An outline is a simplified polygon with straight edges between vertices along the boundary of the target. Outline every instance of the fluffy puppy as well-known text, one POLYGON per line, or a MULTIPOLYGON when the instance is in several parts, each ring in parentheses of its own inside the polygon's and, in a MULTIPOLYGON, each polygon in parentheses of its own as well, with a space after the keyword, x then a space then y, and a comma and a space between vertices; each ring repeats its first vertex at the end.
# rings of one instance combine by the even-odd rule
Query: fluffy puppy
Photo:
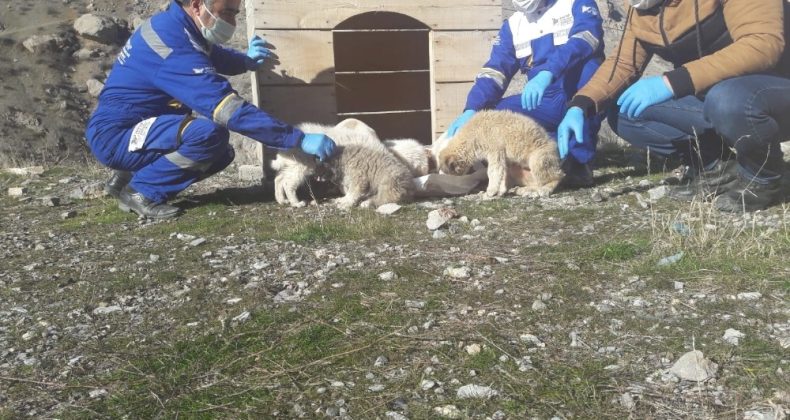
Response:
POLYGON ((348 119, 335 126, 328 126, 311 123, 305 123, 298 126, 303 132, 322 133, 332 138, 337 144, 335 155, 322 165, 312 157, 298 150, 279 151, 271 166, 277 173, 275 180, 275 197, 278 203, 301 207, 307 204, 303 201, 299 200, 296 193, 299 186, 307 181, 309 177, 320 172, 326 172, 334 183, 340 187, 344 196, 334 201, 341 208, 349 208, 358 204, 363 207, 376 206, 387 203, 408 201, 412 196, 414 188, 409 169, 398 160, 379 140, 372 129, 360 121, 348 119))
POLYGON ((383 142, 386 147, 405 165, 409 168, 414 177, 418 177, 426 175, 430 173, 435 164, 432 165, 433 157, 430 148, 425 146, 416 140, 412 139, 390 139, 383 142))
POLYGON ((438 158, 439 168, 442 172, 458 175, 466 174, 476 162, 483 160, 487 161, 488 186, 486 192, 488 197, 501 196, 507 192, 508 167, 514 164, 530 172, 530 178, 523 187, 516 189, 518 195, 548 196, 552 193, 563 177, 556 145, 545 130, 536 122, 529 117, 509 111, 486 110, 477 113, 467 122, 441 151, 438 158))

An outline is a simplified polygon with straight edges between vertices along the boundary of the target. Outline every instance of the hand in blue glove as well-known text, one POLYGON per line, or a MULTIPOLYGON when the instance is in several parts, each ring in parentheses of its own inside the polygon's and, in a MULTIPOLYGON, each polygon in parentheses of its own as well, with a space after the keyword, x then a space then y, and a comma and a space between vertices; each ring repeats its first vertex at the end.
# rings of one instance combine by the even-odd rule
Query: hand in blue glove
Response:
POLYGON ((568 154, 570 146, 571 136, 575 137, 576 143, 583 143, 584 139, 583 133, 584 127, 584 113, 582 109, 578 107, 571 107, 566 113, 558 128, 558 136, 557 140, 559 153, 561 159, 565 159, 568 154))
POLYGON ((448 138, 453 137, 460 128, 467 123, 470 118, 477 112, 473 110, 466 110, 458 117, 451 123, 447 130, 448 138))
POLYGON ((630 118, 634 118, 639 117, 646 108, 666 101, 673 98, 674 95, 668 83, 663 76, 654 76, 641 79, 629 87, 618 99, 617 104, 620 108, 620 113, 626 114, 630 118))
POLYGON ((300 145, 301 148, 305 153, 316 156, 320 161, 324 161, 333 155, 336 147, 335 142, 329 137, 323 134, 306 133, 303 138, 300 145))
POLYGON ((249 46, 245 60, 246 68, 250 71, 256 70, 261 66, 262 66, 265 60, 270 54, 270 50, 265 47, 266 41, 256 34, 255 36, 250 39, 249 46))
POLYGON ((523 90, 521 97, 521 104, 522 108, 531 111, 537 108, 541 101, 544 93, 547 88, 552 82, 553 76, 548 70, 543 70, 529 80, 523 90))

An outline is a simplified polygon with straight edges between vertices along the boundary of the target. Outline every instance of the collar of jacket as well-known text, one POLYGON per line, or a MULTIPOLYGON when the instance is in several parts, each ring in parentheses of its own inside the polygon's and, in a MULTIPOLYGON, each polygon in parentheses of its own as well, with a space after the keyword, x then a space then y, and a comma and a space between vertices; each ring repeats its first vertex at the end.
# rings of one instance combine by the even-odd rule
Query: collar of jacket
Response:
POLYGON ((191 38, 200 42, 202 47, 207 51, 210 51, 211 46, 205 39, 193 20, 176 0, 172 0, 166 12, 170 17, 182 25, 189 33, 191 38))

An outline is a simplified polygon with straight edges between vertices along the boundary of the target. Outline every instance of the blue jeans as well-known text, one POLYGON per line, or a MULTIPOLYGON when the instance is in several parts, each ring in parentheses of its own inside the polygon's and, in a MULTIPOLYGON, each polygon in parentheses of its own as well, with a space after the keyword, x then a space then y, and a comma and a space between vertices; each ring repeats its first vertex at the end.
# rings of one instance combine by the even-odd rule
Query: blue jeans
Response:
POLYGON ((790 79, 760 74, 733 78, 717 83, 701 98, 690 96, 672 100, 647 108, 640 117, 631 119, 626 115, 619 113, 619 108, 613 105, 609 112, 609 122, 613 130, 621 137, 633 145, 644 148, 663 156, 680 156, 688 164, 698 167, 703 167, 727 156, 734 149, 739 166, 743 174, 760 179, 775 179, 781 176, 783 169, 783 155, 779 143, 790 139, 790 79))

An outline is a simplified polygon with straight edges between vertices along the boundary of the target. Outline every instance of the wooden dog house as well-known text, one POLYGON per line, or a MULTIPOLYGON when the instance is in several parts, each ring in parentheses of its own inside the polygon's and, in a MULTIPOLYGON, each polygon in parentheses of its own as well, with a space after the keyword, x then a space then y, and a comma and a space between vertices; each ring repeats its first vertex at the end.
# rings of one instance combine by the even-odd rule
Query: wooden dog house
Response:
POLYGON ((415 138, 427 144, 440 135, 461 111, 474 78, 488 57, 492 43, 502 23, 501 0, 458 0, 448 1, 400 0, 377 1, 361 0, 245 0, 249 35, 258 34, 272 44, 276 59, 270 65, 252 76, 253 99, 260 108, 288 123, 313 122, 332 124, 346 118, 356 118, 373 127, 382 138, 415 138))

